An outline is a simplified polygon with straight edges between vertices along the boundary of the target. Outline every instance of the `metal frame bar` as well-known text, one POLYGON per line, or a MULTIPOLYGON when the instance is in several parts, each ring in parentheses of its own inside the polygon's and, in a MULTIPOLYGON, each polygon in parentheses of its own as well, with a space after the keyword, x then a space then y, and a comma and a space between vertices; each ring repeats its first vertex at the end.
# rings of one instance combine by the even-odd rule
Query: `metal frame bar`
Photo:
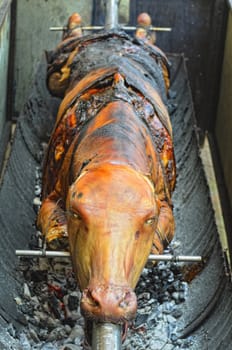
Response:
MULTIPOLYGON (((53 251, 45 250, 41 249, 43 250, 16 250, 15 253, 17 256, 26 257, 42 257, 53 258, 55 257, 70 258, 70 253, 66 251, 53 251)), ((177 256, 169 254, 164 254, 158 255, 150 254, 148 258, 148 261, 163 261, 184 262, 202 262, 203 258, 200 256, 195 256, 177 255, 177 256)))
MULTIPOLYGON (((102 26, 82 26, 81 29, 85 31, 98 30, 102 30, 106 27, 102 26)), ((172 31, 172 28, 170 27, 154 27, 152 26, 148 28, 150 29, 148 30, 153 31, 164 31, 168 32, 172 31)), ((120 26, 121 29, 127 31, 133 31, 137 29, 137 27, 135 26, 120 26)), ((63 31, 67 29, 68 28, 63 26, 63 27, 59 26, 61 27, 50 27, 49 30, 52 31, 63 31)))

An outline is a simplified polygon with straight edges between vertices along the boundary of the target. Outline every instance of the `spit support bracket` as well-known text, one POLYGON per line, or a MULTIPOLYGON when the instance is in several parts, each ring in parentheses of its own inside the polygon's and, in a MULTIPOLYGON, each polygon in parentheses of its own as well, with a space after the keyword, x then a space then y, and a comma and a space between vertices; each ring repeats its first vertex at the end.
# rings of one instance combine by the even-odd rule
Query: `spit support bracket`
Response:
MULTIPOLYGON (((38 257, 55 258, 55 257, 70 258, 70 253, 67 251, 54 251, 42 249, 38 249, 40 250, 17 250, 16 249, 15 254, 20 257, 29 257, 34 258, 38 257)), ((202 256, 177 255, 167 254, 156 255, 154 254, 150 254, 148 258, 148 262, 157 261, 161 261, 182 262, 203 262, 204 260, 202 256)))

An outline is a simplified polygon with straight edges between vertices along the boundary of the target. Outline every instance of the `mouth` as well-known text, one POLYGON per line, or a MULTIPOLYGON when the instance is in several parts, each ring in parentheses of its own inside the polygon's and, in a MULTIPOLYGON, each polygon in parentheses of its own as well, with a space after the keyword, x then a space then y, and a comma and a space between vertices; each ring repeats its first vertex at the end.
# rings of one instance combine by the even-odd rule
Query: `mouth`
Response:
POLYGON ((92 310, 92 306, 88 310, 88 306, 87 308, 86 304, 84 308, 81 308, 81 313, 82 315, 87 321, 99 323, 111 323, 121 325, 127 324, 131 322, 134 318, 135 317, 134 313, 128 313, 127 315, 123 315, 119 317, 115 316, 111 314, 98 313, 97 311, 93 314, 92 310))

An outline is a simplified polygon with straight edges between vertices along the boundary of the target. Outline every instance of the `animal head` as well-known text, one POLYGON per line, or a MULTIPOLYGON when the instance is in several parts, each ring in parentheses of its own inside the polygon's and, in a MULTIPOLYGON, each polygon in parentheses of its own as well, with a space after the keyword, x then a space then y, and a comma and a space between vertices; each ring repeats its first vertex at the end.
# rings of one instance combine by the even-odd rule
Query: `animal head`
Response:
POLYGON ((95 319, 116 322, 133 318, 136 311, 136 298, 133 291, 150 252, 159 214, 159 202, 156 198, 152 183, 145 176, 126 166, 106 164, 85 172, 70 186, 66 206, 68 214, 68 232, 73 265, 76 272, 80 287, 84 291, 81 305, 85 316, 95 319))

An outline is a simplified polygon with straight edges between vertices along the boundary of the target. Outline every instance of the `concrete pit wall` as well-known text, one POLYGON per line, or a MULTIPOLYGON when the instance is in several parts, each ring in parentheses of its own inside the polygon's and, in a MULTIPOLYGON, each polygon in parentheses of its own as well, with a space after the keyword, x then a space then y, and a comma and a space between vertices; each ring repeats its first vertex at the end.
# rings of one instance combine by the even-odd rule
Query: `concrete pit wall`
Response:
POLYGON ((61 38, 62 32, 54 32, 49 30, 50 27, 62 26, 66 24, 68 17, 74 12, 80 13, 82 17, 84 25, 88 25, 91 23, 92 9, 92 0, 87 0, 83 1, 79 0, 71 0, 67 1, 59 0, 49 0, 45 1, 31 0, 21 0, 16 2, 16 20, 15 43, 15 56, 14 79, 14 89, 15 93, 14 112, 17 116, 21 110, 23 104, 29 93, 31 85, 37 65, 41 58, 41 53, 45 50, 50 50, 54 48, 61 38))
POLYGON ((216 124, 215 130, 216 138, 219 149, 221 162, 223 170, 224 176, 225 181, 229 196, 231 208, 232 206, 232 142, 232 9, 231 9, 228 17, 227 34, 225 46, 224 58, 222 74, 221 81, 221 85, 219 103, 216 124))
POLYGON ((0 136, 2 133, 7 116, 6 115, 6 110, 7 88, 6 90, 7 82, 8 61, 9 51, 9 47, 10 25, 10 8, 5 6, 7 6, 6 1, 5 3, 0 1, 0 12, 4 10, 4 12, 2 18, 0 18, 0 82, 1 80, 0 89, 0 93, 1 97, 0 102, 0 136))
POLYGON ((9 117, 7 114, 7 105, 8 77, 8 69, 9 51, 10 33, 11 11, 11 6, 10 8, 11 1, 7 0, 1 0, 0 3, 0 82, 1 80, 0 89, 0 171, 3 163, 5 149, 8 139, 10 131, 10 126, 9 117))

